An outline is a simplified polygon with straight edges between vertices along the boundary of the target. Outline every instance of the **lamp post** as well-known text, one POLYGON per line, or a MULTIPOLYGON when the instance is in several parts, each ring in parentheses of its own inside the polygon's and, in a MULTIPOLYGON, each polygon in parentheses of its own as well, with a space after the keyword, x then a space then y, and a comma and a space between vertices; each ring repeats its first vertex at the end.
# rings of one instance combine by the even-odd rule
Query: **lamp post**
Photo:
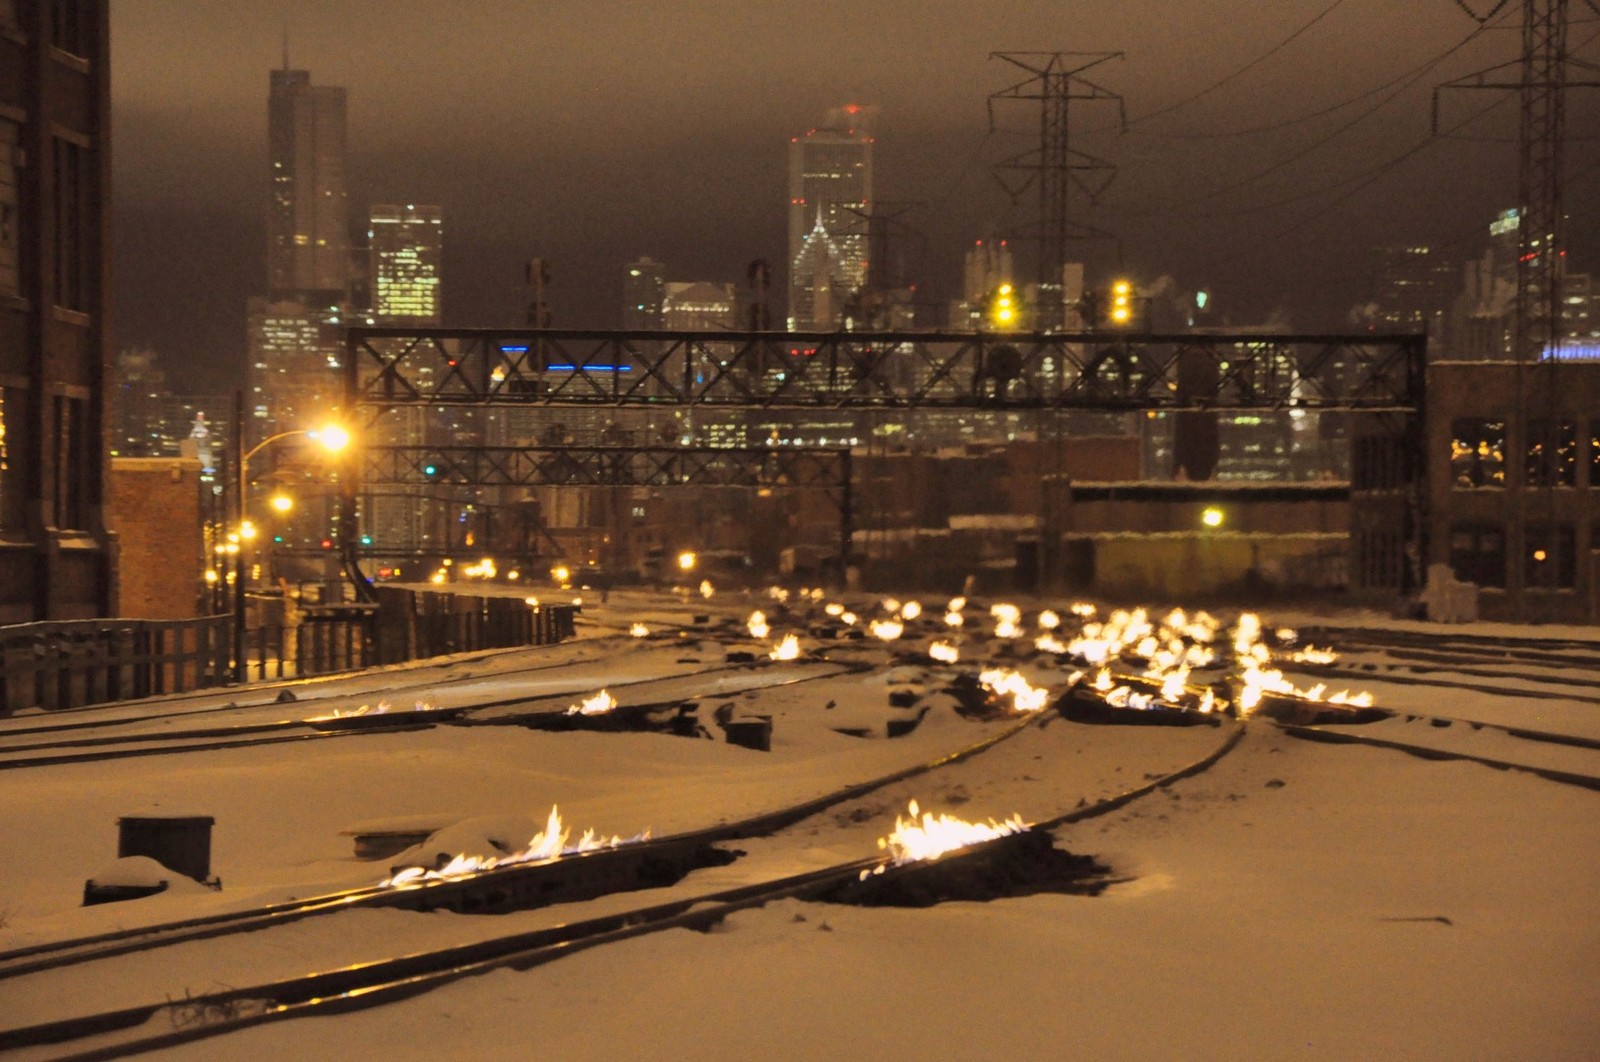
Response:
POLYGON ((234 679, 238 684, 247 681, 247 658, 244 645, 246 624, 245 613, 245 544, 247 537, 246 493, 249 480, 247 470, 249 460, 268 446, 286 438, 303 435, 316 439, 331 453, 341 451, 349 442, 349 434, 342 427, 330 426, 320 429, 294 429, 273 434, 249 449, 245 445, 245 419, 244 392, 240 390, 235 393, 235 451, 236 483, 235 524, 237 541, 234 562, 234 679))

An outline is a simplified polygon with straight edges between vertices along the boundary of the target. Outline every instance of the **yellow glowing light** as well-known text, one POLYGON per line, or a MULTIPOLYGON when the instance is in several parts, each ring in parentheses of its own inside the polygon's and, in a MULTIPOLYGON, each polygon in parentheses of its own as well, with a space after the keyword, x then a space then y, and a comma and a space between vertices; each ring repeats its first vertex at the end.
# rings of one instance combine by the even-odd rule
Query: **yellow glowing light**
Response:
POLYGON ((550 573, 551 577, 556 583, 564 585, 570 581, 571 575, 570 568, 564 565, 558 565, 551 568, 550 573))
POLYGON ((687 571, 693 570, 697 564, 697 555, 692 551, 683 551, 678 554, 677 558, 677 563, 680 570, 687 571))
POLYGON ((1201 521, 1206 527, 1215 528, 1222 526, 1224 518, 1224 513, 1220 508, 1212 507, 1208 507, 1203 512, 1201 516, 1201 521))
POLYGON ((289 496, 285 494, 276 494, 271 497, 270 502, 271 507, 276 511, 280 513, 288 513, 293 507, 293 499, 289 496))
POLYGON ((1535 561, 1542 562, 1547 559, 1547 554, 1545 550, 1541 549, 1536 549, 1533 554, 1533 558, 1535 561))
POLYGON ((205 581, 209 584, 214 584, 219 580, 218 572, 214 569, 207 569, 205 573, 205 581))
POLYGON ((347 447, 350 441, 350 434, 345 428, 336 424, 329 424, 319 431, 308 433, 314 438, 329 452, 336 453, 347 447))

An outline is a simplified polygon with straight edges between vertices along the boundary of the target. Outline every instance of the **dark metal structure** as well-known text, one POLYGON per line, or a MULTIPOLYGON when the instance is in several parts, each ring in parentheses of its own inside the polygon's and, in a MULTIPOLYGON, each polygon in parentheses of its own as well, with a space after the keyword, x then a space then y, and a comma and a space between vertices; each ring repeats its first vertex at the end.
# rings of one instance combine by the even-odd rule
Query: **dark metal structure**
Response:
POLYGON ((1013 180, 1000 179, 1014 199, 1031 187, 1037 189, 1039 207, 1037 281, 1041 295, 1037 310, 1041 327, 1059 327, 1066 323, 1063 302, 1063 267, 1068 262, 1068 241, 1085 238, 1106 238, 1109 234, 1071 220, 1070 205, 1075 190, 1092 202, 1105 190, 1117 172, 1111 163, 1071 147, 1070 109, 1073 102, 1115 102, 1122 121, 1122 97, 1082 76, 1084 72, 1123 55, 1119 52, 1007 52, 990 54, 1030 74, 1024 80, 989 96, 990 129, 995 130, 995 103, 1028 101, 1039 104, 1039 146, 1004 160, 997 167, 997 175, 1012 175, 1013 180), (1043 298, 1043 292, 1054 294, 1054 301, 1043 298))
MULTIPOLYGON (((709 332, 357 328, 347 332, 347 407, 376 415, 402 407, 696 409, 701 415, 777 409, 803 420, 808 411, 893 410, 1308 411, 1362 414, 1352 486, 1353 533, 1358 556, 1373 558, 1356 569, 1359 586, 1395 588, 1415 586, 1422 542, 1425 335, 1373 335, 873 332, 859 333, 709 332)), ((688 485, 820 487, 839 490, 842 535, 849 544, 851 509, 849 451, 802 447, 729 448, 676 446, 386 446, 365 446, 360 476, 345 485, 352 502, 362 480, 395 484, 439 482, 475 485, 688 485)), ((355 557, 355 521, 342 521, 349 558, 355 557)))

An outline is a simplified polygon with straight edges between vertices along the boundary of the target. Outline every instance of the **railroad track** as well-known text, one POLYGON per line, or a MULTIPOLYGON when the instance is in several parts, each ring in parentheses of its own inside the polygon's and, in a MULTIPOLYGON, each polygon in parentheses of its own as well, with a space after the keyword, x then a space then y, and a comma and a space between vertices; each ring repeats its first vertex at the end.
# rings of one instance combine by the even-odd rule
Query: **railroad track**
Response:
POLYGON ((1330 644, 1340 651, 1372 650, 1442 662, 1461 662, 1466 664, 1505 661, 1533 664, 1542 667, 1573 667, 1600 669, 1600 642, 1575 639, 1550 639, 1510 638, 1452 632, 1426 632, 1365 628, 1323 627, 1302 627, 1298 632, 1301 642, 1320 645, 1330 644))
MULTIPOLYGON (((77 1045, 64 1059, 109 1059, 180 1046, 270 1022, 311 1015, 346 1013, 408 998, 468 977, 500 969, 529 970, 571 954, 673 928, 707 928, 739 911, 787 898, 813 899, 866 886, 893 886, 900 879, 952 871, 1036 841, 1045 832, 1112 812, 1140 798, 1209 769, 1237 746, 1245 727, 1236 725, 1214 749, 1186 766, 1109 797, 1038 822, 1031 829, 946 854, 928 862, 892 865, 879 856, 718 890, 543 929, 296 977, 244 988, 232 988, 0 1032, 0 1050, 37 1046, 77 1045), (168 1028, 155 1028, 168 1017, 168 1028)), ((1006 733, 1014 733, 1033 721, 1031 717, 1006 733)))
MULTIPOLYGON (((123 758, 221 750, 342 737, 397 733, 472 722, 475 713, 516 706, 558 702, 561 707, 532 708, 490 720, 498 724, 525 723, 540 715, 563 716, 573 696, 592 689, 592 679, 570 691, 541 694, 533 697, 523 694, 437 708, 356 715, 315 717, 147 734, 118 734, 101 737, 77 737, 42 743, 0 745, 0 770, 79 764, 123 758)), ((609 683, 607 689, 634 690, 652 685, 679 684, 708 676, 747 673, 778 666, 824 667, 819 674, 738 685, 733 689, 692 692, 667 702, 635 702, 618 707, 621 712, 667 707, 693 697, 775 688, 863 671, 863 664, 815 659, 781 665, 768 661, 721 664, 692 671, 609 683)))
POLYGON ((1310 725, 1272 721, 1283 732, 1301 739, 1338 744, 1355 744, 1401 752, 1429 760, 1471 762, 1499 769, 1527 773, 1559 783, 1600 791, 1600 740, 1472 720, 1408 713, 1392 713, 1389 719, 1356 727, 1336 725, 1310 725), (1536 749, 1539 755, 1526 755, 1536 749))

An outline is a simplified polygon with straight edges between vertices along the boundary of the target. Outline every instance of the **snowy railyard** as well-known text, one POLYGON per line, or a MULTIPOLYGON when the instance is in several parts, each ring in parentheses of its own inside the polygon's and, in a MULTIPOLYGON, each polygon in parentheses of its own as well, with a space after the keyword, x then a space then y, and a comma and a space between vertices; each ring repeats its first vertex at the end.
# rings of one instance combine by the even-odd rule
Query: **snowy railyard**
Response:
POLYGON ((586 605, 577 638, 559 646, 476 654, 381 671, 0 720, 0 1058, 108 1057, 138 1047, 175 1058, 1593 1058, 1600 1046, 1600 632, 1592 628, 1426 627, 1363 616, 1118 611, 1067 602, 920 600, 751 591, 690 598, 622 592, 586 605), (119 817, 211 816, 210 887, 140 858, 117 860, 119 817), (88 881, 100 889, 168 887, 147 897, 83 906, 88 881), (996 838, 919 861, 943 836, 996 838), (86 1036, 79 1020, 96 1014, 108 1031, 86 1036))

